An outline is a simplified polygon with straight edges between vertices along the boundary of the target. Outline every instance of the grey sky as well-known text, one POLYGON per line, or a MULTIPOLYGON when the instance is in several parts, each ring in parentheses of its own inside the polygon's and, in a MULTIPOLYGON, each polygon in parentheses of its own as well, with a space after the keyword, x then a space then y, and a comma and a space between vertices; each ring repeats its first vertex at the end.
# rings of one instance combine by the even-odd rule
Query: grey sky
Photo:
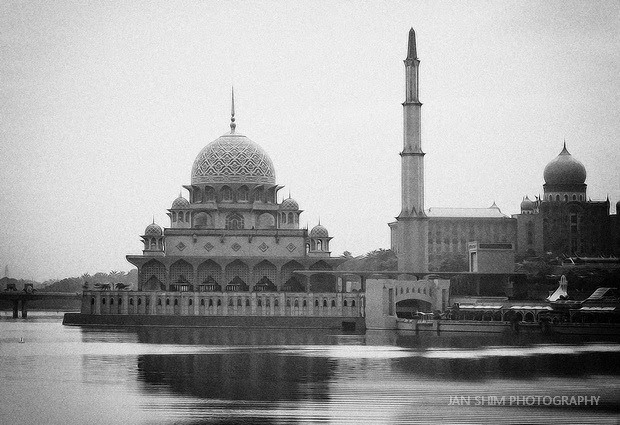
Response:
POLYGON ((14 277, 44 279, 100 271, 131 269, 123 256, 141 251, 139 236, 153 217, 158 224, 168 226, 167 210, 183 184, 189 184, 192 162, 202 147, 228 130, 231 83, 235 86, 238 131, 261 145, 272 157, 283 197, 290 192, 304 211, 301 222, 312 227, 320 219, 333 237, 333 256, 348 250, 358 254, 389 245, 388 223, 400 210, 400 150, 402 146, 402 109, 407 30, 415 27, 421 68, 423 147, 426 153, 426 207, 487 207, 495 200, 504 213, 517 213, 522 196, 542 193, 544 165, 560 153, 564 137, 570 152, 588 168, 588 195, 593 199, 611 198, 612 206, 620 199, 620 86, 620 5, 619 1, 465 2, 250 1, 36 2, 6 0, 0 3, 0 265, 8 264, 14 277))

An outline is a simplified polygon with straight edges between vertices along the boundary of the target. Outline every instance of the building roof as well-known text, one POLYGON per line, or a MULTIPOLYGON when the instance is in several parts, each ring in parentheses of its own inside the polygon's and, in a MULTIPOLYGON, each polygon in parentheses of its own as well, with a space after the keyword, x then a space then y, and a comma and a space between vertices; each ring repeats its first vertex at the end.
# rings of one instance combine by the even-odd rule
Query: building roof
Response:
POLYGON ((496 207, 486 208, 443 208, 431 207, 426 212, 427 216, 432 218, 436 217, 457 218, 509 218, 505 215, 496 207))

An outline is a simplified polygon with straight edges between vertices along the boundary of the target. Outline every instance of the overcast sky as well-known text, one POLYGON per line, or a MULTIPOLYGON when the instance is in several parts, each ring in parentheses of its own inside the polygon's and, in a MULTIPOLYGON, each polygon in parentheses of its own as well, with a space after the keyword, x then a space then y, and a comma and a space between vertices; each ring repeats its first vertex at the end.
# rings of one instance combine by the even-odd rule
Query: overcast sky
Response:
POLYGON ((272 158, 282 196, 292 195, 304 211, 301 222, 312 227, 320 220, 331 232, 333 256, 348 250, 357 255, 379 248, 389 248, 388 223, 400 212, 400 151, 402 147, 402 109, 408 28, 416 29, 421 85, 423 149, 426 153, 426 207, 488 207, 495 201, 505 214, 517 213, 522 196, 542 193, 543 167, 560 153, 565 138, 569 151, 587 167, 588 196, 599 201, 610 195, 612 214, 620 197, 620 3, 616 1, 387 1, 142 1, 91 2, 3 0, 0 7, 0 268, 9 265, 11 277, 43 280, 111 270, 130 270, 124 255, 141 253, 140 235, 153 218, 160 226, 170 226, 166 212, 184 184, 189 184, 192 163, 202 147, 229 130, 230 86, 235 84, 237 130, 262 146, 272 158))

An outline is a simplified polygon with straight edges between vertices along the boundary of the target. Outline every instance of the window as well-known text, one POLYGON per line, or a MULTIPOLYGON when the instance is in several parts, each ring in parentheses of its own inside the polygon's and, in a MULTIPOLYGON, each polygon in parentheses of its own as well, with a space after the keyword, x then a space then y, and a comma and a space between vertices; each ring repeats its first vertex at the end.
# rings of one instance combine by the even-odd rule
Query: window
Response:
POLYGON ((168 297, 166 300, 166 304, 167 306, 170 305, 170 301, 168 297))
POLYGON ((237 306, 240 307, 242 306, 242 302, 241 298, 238 298, 237 301, 237 306))
POLYGON ((95 304, 95 298, 93 298, 95 297, 91 298, 91 300, 90 304, 93 305, 95 304))
POLYGON ((114 299, 112 298, 110 298, 110 305, 113 305, 114 303, 114 299))
POLYGON ((226 186, 224 186, 221 190, 221 197, 222 201, 227 202, 233 201, 232 200, 232 191, 230 187, 226 186))
POLYGON ((351 307, 355 307, 356 304, 354 299, 353 301, 352 299, 351 303, 351 307))
POLYGON ((250 307, 250 301, 247 297, 246 299, 245 304, 246 307, 250 307))
POLYGON ((315 300, 315 307, 319 307, 319 300, 315 300))
POLYGON ((137 299, 137 304, 138 306, 142 304, 142 299, 140 298, 137 299))
POLYGON ((331 305, 332 309, 334 307, 336 307, 336 301, 334 300, 331 301, 331 305))
POLYGON ((287 299, 286 302, 286 307, 290 307, 291 305, 290 299, 287 299))
POLYGON ((249 192, 247 187, 245 186, 243 186, 239 188, 238 193, 238 201, 243 202, 247 202, 249 197, 249 192))
POLYGON ((266 301, 265 305, 267 306, 265 307, 270 307, 270 298, 267 298, 266 301))
POLYGON ((323 307, 327 307, 327 301, 325 298, 323 301, 323 307))
MULTIPOLYGON (((203 306, 205 306, 205 300, 203 299, 200 300, 200 305, 203 306)), ((212 305, 212 301, 211 299, 211 304, 209 305, 212 305)))
POLYGON ((303 307, 307 307, 307 302, 304 298, 303 303, 302 307, 303 305, 303 307))
POLYGON ((274 301, 274 306, 277 307, 279 306, 279 300, 276 298, 274 301))
POLYGON ((259 298, 257 300, 257 305, 258 307, 262 307, 262 300, 263 299, 259 298))
POLYGON ((242 216, 240 214, 236 213, 230 213, 226 218, 226 229, 230 230, 243 229, 244 227, 244 220, 242 216))
POLYGON ((299 304, 298 299, 295 299, 294 302, 294 307, 299 307, 299 304))
POLYGON ((234 304, 233 300, 234 299, 230 298, 228 304, 228 306, 233 306, 234 304))
POLYGON ((221 299, 218 299, 217 301, 217 305, 218 307, 221 306, 221 299))
POLYGON ((107 299, 103 298, 101 300, 102 305, 105 305, 106 304, 106 300, 107 299))
POLYGON ((348 303, 346 299, 343 301, 343 306, 346 307, 348 306, 348 303))
POLYGON ((178 300, 179 299, 174 299, 174 306, 178 306, 179 305, 178 300))
POLYGON ((572 200, 576 200, 577 198, 577 197, 574 193, 572 196, 572 200))
POLYGON ((215 197, 215 192, 213 188, 209 186, 206 186, 205 189, 205 201, 210 202, 214 201, 215 197))
POLYGON ((191 299, 188 300, 188 305, 191 306, 193 305, 193 300, 191 299))
POLYGON ((162 304, 162 300, 159 298, 158 297, 157 304, 159 306, 163 305, 162 304))
POLYGON ((130 298, 129 300, 129 304, 133 306, 134 305, 134 301, 133 298, 130 298))
POLYGON ((322 249, 322 242, 321 240, 317 240, 316 245, 316 249, 319 251, 323 250, 322 249))

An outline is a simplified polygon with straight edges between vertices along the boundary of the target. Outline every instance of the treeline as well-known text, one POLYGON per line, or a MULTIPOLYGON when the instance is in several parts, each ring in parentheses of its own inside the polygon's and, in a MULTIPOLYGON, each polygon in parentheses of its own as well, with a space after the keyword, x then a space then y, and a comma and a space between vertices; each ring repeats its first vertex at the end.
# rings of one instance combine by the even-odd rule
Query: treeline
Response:
POLYGON ((42 292, 82 292, 82 289, 86 283, 92 290, 96 284, 109 284, 113 286, 117 283, 122 283, 126 285, 133 285, 134 289, 137 285, 138 272, 136 268, 126 273, 125 272, 113 271, 106 273, 99 272, 92 275, 86 273, 78 277, 72 277, 46 283, 45 287, 38 289, 42 292))

